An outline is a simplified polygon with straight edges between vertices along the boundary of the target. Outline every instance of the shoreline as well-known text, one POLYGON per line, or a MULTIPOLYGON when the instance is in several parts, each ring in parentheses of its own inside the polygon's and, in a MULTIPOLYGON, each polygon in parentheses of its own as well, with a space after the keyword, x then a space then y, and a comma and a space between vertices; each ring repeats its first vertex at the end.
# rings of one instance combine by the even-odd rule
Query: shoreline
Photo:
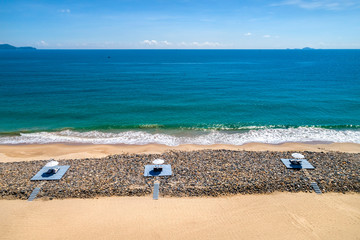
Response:
POLYGON ((102 145, 98 144, 42 144, 20 145, 0 145, 0 162, 9 162, 28 161, 53 159, 58 160, 74 159, 93 158, 101 158, 110 155, 130 153, 128 154, 161 154, 165 152, 173 150, 178 151, 218 150, 223 149, 227 150, 242 151, 291 151, 331 152, 360 153, 360 144, 352 143, 332 143, 328 144, 300 143, 286 142, 288 143, 276 144, 254 143, 249 143, 242 145, 227 145, 223 144, 211 145, 198 145, 190 144, 175 146, 170 146, 157 144, 137 145, 114 145, 106 144, 102 145))

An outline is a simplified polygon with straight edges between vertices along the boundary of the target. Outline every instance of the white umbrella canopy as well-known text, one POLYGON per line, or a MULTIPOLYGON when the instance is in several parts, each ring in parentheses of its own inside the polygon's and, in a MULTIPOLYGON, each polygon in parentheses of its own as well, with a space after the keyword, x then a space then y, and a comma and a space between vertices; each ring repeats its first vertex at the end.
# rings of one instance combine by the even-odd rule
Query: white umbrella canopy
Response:
POLYGON ((166 161, 162 159, 155 159, 153 162, 153 164, 158 165, 160 165, 164 163, 166 161))
POLYGON ((305 158, 304 155, 303 155, 299 153, 294 153, 293 152, 292 157, 299 159, 304 159, 305 158))
POLYGON ((59 163, 58 162, 53 160, 53 161, 48 162, 45 166, 46 167, 53 167, 58 165, 59 163))

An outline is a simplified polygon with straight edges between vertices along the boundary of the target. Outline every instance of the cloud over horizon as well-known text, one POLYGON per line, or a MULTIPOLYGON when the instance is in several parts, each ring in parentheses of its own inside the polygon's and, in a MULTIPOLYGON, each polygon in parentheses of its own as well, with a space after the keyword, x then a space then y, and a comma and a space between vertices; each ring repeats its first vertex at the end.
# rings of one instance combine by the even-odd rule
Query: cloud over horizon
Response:
POLYGON ((141 44, 149 46, 170 46, 173 44, 169 42, 165 40, 165 41, 149 40, 145 40, 141 42, 141 44))
POLYGON ((209 42, 211 41, 199 42, 195 41, 191 42, 184 42, 174 43, 164 40, 165 41, 149 40, 145 40, 141 42, 141 44, 150 47, 164 47, 183 48, 211 48, 223 46, 221 43, 217 42, 209 42))

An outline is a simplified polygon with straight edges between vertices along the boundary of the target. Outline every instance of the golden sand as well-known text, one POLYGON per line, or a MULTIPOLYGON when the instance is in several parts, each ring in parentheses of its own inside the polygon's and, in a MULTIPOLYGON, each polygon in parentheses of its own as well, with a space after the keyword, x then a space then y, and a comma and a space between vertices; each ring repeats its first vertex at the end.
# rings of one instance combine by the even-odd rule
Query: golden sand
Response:
POLYGON ((115 197, 94 199, 36 200, 32 202, 17 200, 0 200, 0 239, 137 239, 260 239, 360 239, 360 194, 342 194, 330 193, 321 195, 306 193, 275 193, 268 195, 239 195, 230 197, 210 198, 161 198, 157 200, 152 200, 151 196, 141 197, 115 197))

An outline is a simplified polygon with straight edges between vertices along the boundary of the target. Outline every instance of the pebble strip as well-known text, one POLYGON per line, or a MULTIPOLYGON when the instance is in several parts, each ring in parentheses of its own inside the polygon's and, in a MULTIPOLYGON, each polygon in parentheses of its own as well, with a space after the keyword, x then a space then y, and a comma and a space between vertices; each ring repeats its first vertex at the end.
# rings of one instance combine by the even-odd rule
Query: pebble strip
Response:
MULTIPOLYGON (((171 164, 173 172, 172 176, 157 177, 160 181, 160 196, 172 196, 176 197, 189 196, 216 196, 238 194, 269 193, 276 191, 297 192, 312 192, 309 179, 317 182, 320 189, 323 193, 330 192, 360 192, 360 154, 333 152, 323 153, 301 152, 315 168, 306 174, 301 170, 286 169, 280 158, 291 158, 292 152, 268 152, 217 150, 187 151, 172 151, 161 154, 125 154, 109 156, 104 158, 95 158, 64 160, 59 160, 59 165, 70 165, 71 167, 60 181, 46 181, 42 186, 37 198, 49 199, 58 198, 91 198, 103 196, 139 196, 150 195, 153 190, 155 178, 143 176, 145 166, 157 158, 166 159, 165 164, 171 164)), ((31 193, 41 182, 29 180, 50 160, 30 161, 7 163, 0 163, 0 199, 28 199, 31 193)))

